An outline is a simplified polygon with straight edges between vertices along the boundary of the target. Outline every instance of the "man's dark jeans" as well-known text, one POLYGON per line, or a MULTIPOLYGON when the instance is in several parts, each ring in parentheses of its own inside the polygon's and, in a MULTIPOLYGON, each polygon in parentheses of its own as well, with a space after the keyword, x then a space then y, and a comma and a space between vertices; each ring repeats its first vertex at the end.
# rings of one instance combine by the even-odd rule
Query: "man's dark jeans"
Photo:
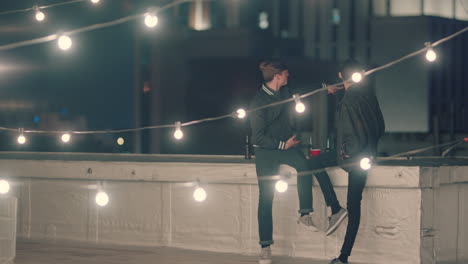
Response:
MULTIPOLYGON (((288 165, 296 169, 298 173, 317 169, 323 164, 314 158, 307 160, 299 148, 293 148, 286 150, 269 150, 256 148, 256 168, 258 179, 259 195, 258 219, 260 242, 261 245, 269 245, 274 243, 272 236, 273 231, 272 206, 275 190, 276 180, 272 180, 267 176, 277 176, 279 173, 279 165, 284 164, 288 165)), ((313 212, 313 204, 312 187, 313 177, 311 173, 310 175, 297 176, 297 187, 299 198, 300 213, 306 213, 313 212)), ((323 171, 315 174, 318 180, 328 206, 339 205, 337 198, 327 172, 323 171)))
MULTIPOLYGON (((362 194, 366 183, 367 175, 367 171, 360 169, 358 163, 353 166, 347 166, 343 165, 343 169, 348 172, 348 185, 347 200, 348 220, 348 224, 344 241, 342 246, 341 253, 345 255, 350 256, 356 238, 360 223, 361 213, 361 206, 362 194)), ((314 161, 316 167, 321 168, 336 166, 338 165, 336 152, 328 152, 316 156, 314 161)))

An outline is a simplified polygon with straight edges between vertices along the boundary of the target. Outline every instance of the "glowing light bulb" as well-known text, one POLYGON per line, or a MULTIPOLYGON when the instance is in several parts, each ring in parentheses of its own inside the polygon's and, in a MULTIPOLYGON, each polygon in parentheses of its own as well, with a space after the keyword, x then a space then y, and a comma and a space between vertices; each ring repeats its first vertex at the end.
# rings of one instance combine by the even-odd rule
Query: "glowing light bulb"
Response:
POLYGON ((59 48, 63 50, 67 50, 71 48, 72 44, 72 42, 71 38, 65 35, 61 35, 58 40, 58 44, 59 48))
POLYGON ((179 140, 183 138, 183 132, 179 129, 174 132, 174 137, 179 140))
POLYGON ((183 132, 181 130, 181 124, 179 121, 175 123, 176 129, 174 133, 174 137, 178 140, 182 139, 183 137, 183 132))
POLYGON ((117 144, 119 145, 123 145, 125 142, 125 140, 121 137, 120 136, 117 140, 117 144))
POLYGON ((371 160, 368 158, 363 158, 362 160, 361 158, 360 165, 361 169, 365 170, 369 170, 372 166, 371 164, 371 160))
POLYGON ((353 82, 357 83, 361 82, 363 77, 362 73, 358 72, 356 72, 352 74, 351 78, 353 82))
POLYGON ((95 199, 96 204, 100 206, 105 206, 107 205, 109 201, 109 197, 106 192, 101 191, 97 193, 95 199))
POLYGON ((236 111, 237 112, 237 116, 240 120, 241 119, 245 118, 246 114, 246 111, 243 109, 241 108, 236 111))
POLYGON ((18 135, 17 142, 20 144, 25 144, 26 142, 26 138, 22 133, 19 137, 18 135))
POLYGON ((276 182, 275 187, 275 188, 278 192, 283 193, 288 189, 288 183, 282 180, 280 180, 276 182))
POLYGON ((158 17, 154 14, 149 13, 145 15, 145 19, 144 21, 146 26, 150 28, 151 28, 155 27, 158 23, 158 17))
POLYGON ((70 141, 71 137, 71 135, 67 133, 66 133, 64 134, 63 134, 61 138, 62 142, 67 143, 70 141))
POLYGON ((44 21, 45 17, 45 14, 39 10, 37 10, 35 14, 35 16, 36 20, 40 22, 44 21))
POLYGON ((301 102, 300 97, 298 94, 294 94, 296 95, 293 95, 293 97, 295 101, 296 104, 295 109, 298 113, 303 113, 305 110, 306 109, 304 104, 301 102))
POLYGON ((202 202, 206 200, 207 196, 207 195, 206 191, 202 188, 201 187, 197 187, 194 192, 193 194, 193 198, 198 202, 202 202))
POLYGON ((295 110, 299 113, 303 113, 305 110, 305 105, 301 102, 297 104, 296 105, 295 110))
POLYGON ((101 1, 99 0, 91 0, 92 3, 95 4, 99 3, 101 1))
POLYGON ((434 62, 436 60, 437 56, 436 52, 431 48, 427 50, 426 55, 426 59, 430 62, 434 62))
POLYGON ((5 180, 0 180, 0 194, 5 194, 9 192, 10 188, 9 182, 5 180))

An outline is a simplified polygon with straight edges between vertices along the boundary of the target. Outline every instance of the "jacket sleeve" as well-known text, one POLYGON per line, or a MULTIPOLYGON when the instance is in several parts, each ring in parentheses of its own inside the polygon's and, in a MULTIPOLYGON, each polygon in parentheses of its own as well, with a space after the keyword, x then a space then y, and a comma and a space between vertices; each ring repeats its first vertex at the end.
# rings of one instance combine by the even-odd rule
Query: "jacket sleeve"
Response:
POLYGON ((342 134, 337 136, 342 137, 341 146, 337 146, 340 155, 342 159, 347 158, 353 158, 359 154, 365 149, 368 144, 368 137, 364 122, 361 119, 359 113, 358 114, 359 109, 345 104, 342 104, 340 111, 340 116, 338 126, 340 127, 337 129, 339 134, 342 134))
POLYGON ((268 125, 267 120, 266 113, 263 109, 258 111, 254 111, 251 115, 250 119, 252 132, 252 143, 257 146, 262 148, 269 149, 275 149, 284 150, 287 142, 274 139, 271 135, 267 134, 266 129, 268 125))

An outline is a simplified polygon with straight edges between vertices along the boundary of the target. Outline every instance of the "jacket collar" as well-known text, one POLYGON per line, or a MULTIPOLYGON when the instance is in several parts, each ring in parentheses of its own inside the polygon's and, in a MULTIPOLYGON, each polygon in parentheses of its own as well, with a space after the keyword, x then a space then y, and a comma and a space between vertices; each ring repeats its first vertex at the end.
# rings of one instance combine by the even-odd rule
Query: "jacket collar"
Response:
POLYGON ((271 96, 275 96, 279 95, 279 91, 275 91, 270 88, 264 83, 262 86, 262 90, 267 94, 271 96))

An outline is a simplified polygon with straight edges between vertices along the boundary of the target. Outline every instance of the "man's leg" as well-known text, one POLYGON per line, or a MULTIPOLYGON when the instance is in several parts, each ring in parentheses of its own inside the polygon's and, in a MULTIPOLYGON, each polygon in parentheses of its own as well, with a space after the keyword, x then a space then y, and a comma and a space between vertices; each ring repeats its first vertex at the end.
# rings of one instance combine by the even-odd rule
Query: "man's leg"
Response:
POLYGON ((337 166, 336 158, 336 154, 333 152, 326 152, 311 158, 308 163, 309 164, 309 168, 313 173, 317 179, 319 183, 326 202, 327 206, 330 206, 332 210, 332 214, 336 214, 342 207, 341 207, 337 198, 328 174, 325 170, 326 166, 327 167, 337 166))
POLYGON ((275 181, 268 179, 268 176, 276 175, 278 170, 278 165, 276 165, 275 151, 261 150, 256 151, 256 168, 258 180, 259 192, 258 217, 258 225, 260 241, 260 244, 264 247, 274 243, 272 235, 273 231, 272 206, 274 195, 275 181))
MULTIPOLYGON (((313 209, 313 205, 312 182, 313 184, 312 174, 308 173, 310 174, 304 175, 298 175, 297 180, 297 187, 299 198, 299 213, 303 214, 307 214, 314 211, 313 209)), ((285 164, 295 168, 298 173, 305 172, 309 170, 308 166, 307 161, 304 155, 299 149, 295 148, 290 149, 282 152, 281 158, 280 160, 281 164, 285 164)))
POLYGON ((367 175, 367 171, 356 169, 349 172, 349 176, 347 200, 348 218, 349 219, 345 237, 343 245, 341 251, 340 259, 345 262, 347 262, 347 258, 351 255, 351 253, 360 224, 362 192, 363 192, 366 182, 367 175))

